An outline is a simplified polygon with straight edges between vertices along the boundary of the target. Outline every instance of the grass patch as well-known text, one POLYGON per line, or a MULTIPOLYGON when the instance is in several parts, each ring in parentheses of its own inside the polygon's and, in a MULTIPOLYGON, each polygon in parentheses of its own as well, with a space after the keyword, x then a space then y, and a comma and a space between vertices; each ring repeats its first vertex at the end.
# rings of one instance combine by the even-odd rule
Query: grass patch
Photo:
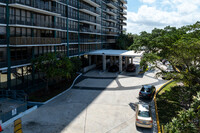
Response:
POLYGON ((158 94, 159 95, 161 95, 167 91, 170 91, 172 87, 176 86, 177 85, 177 81, 174 81, 172 82, 163 88, 158 94))
POLYGON ((176 98, 176 94, 180 92, 176 92, 171 89, 171 88, 176 86, 177 84, 177 82, 175 81, 173 82, 172 82, 163 88, 158 94, 157 99, 157 103, 159 119, 161 125, 164 125, 171 121, 173 117, 176 117, 178 113, 181 109, 180 105, 177 101, 179 100, 177 99, 176 98))
POLYGON ((45 92, 45 88, 38 90, 28 95, 28 99, 29 101, 38 102, 44 102, 48 100, 61 93, 70 87, 72 84, 77 75, 75 77, 71 78, 72 79, 66 81, 66 80, 61 81, 53 85, 49 86, 49 91, 47 92, 45 92))

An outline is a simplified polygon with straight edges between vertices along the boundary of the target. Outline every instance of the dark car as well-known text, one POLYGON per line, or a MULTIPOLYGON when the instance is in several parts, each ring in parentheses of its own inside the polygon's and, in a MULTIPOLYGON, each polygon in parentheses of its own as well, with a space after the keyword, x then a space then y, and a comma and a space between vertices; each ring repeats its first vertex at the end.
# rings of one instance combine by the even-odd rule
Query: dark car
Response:
POLYGON ((154 95, 156 90, 155 86, 151 85, 143 85, 139 93, 139 97, 141 98, 145 98, 149 99, 153 98, 154 95))
POLYGON ((135 64, 129 64, 126 69, 127 72, 135 72, 136 71, 136 67, 135 64))
POLYGON ((119 67, 116 65, 111 65, 113 66, 109 67, 108 71, 111 72, 115 72, 119 71, 119 67))

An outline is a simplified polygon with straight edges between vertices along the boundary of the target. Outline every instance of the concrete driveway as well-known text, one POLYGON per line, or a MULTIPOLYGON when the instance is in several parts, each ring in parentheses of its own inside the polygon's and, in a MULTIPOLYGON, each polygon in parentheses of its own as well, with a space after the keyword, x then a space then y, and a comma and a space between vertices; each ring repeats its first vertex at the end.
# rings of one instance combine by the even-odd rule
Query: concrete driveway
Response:
MULTIPOLYGON (((136 77, 121 75, 114 73, 109 73, 111 76, 107 77, 108 78, 102 76, 103 73, 99 76, 91 74, 87 74, 75 85, 73 89, 64 94, 53 101, 47 104, 42 106, 36 110, 26 116, 22 117, 23 131, 25 133, 127 133, 148 132, 146 133, 156 132, 156 126, 152 129, 148 129, 136 128, 135 123, 135 112, 133 104, 139 102, 138 97, 139 92, 141 85, 146 84, 154 84, 157 88, 162 85, 165 81, 158 79, 154 78, 154 72, 149 72, 144 75, 140 75, 136 77)), ((13 125, 11 125, 2 132, 4 133, 13 133, 13 125)), ((154 117, 154 124, 156 125, 155 116, 154 117)), ((106 76, 108 73, 105 73, 106 76)), ((91 73, 95 73, 94 71, 91 73)))

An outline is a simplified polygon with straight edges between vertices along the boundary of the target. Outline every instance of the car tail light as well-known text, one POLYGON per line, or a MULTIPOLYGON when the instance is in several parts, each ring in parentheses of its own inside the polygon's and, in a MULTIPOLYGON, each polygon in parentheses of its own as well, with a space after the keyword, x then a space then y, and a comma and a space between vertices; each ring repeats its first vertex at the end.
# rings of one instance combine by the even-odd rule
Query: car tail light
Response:
POLYGON ((140 91, 139 94, 142 94, 140 91))
POLYGON ((147 95, 150 97, 150 94, 147 95))
POLYGON ((150 122, 151 123, 153 123, 152 119, 150 122))
POLYGON ((139 119, 136 119, 136 121, 139 121, 139 119))

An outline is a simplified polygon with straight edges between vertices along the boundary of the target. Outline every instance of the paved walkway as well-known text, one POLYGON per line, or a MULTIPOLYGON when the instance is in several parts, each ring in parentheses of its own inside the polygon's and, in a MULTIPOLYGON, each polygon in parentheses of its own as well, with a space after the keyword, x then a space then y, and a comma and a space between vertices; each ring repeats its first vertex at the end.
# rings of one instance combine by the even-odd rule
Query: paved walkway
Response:
MULTIPOLYGON (((154 84, 157 88, 162 85, 165 81, 158 79, 154 78, 154 72, 149 72, 144 75, 142 75, 135 77, 127 76, 123 75, 111 76, 107 79, 103 78, 99 78, 93 75, 89 76, 84 75, 83 79, 76 84, 74 88, 61 96, 57 98, 53 101, 47 104, 42 106, 33 112, 27 115, 22 118, 23 130, 24 133, 125 133, 148 132, 156 132, 157 127, 155 125, 153 129, 148 129, 136 128, 135 123, 135 113, 133 104, 139 103, 138 96, 141 85, 146 84, 154 84)), ((13 133, 13 125, 11 125, 2 132, 4 133, 13 133)), ((105 73, 107 74, 116 75, 112 73, 105 73)), ((156 125, 155 117, 154 115, 154 122, 156 125)))

